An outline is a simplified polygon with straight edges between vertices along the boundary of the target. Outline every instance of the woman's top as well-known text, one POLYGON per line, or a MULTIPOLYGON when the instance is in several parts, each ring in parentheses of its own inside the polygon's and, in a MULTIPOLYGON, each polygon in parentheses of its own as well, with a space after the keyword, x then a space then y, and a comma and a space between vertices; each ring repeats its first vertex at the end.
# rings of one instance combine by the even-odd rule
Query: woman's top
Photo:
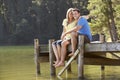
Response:
MULTIPOLYGON (((66 32, 74 28, 77 24, 77 20, 75 20, 70 23, 69 24, 67 19, 64 19, 62 24, 65 29, 65 33, 66 32)), ((68 33, 65 37, 65 39, 71 39, 71 35, 69 34, 68 33)))

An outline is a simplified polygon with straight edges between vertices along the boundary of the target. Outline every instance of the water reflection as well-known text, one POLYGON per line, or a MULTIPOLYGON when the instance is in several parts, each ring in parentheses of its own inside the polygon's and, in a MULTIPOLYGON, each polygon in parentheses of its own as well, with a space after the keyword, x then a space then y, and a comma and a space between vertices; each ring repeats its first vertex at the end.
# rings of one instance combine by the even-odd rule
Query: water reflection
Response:
POLYGON ((105 80, 105 71, 101 71, 101 75, 100 73, 101 77, 101 80, 105 80))
MULTIPOLYGON (((76 61, 73 61, 72 64, 72 72, 70 73, 69 74, 66 70, 62 75, 62 76, 51 77, 50 75, 49 64, 48 62, 42 63, 41 64, 41 75, 36 76, 35 66, 34 61, 34 56, 33 51, 34 51, 32 46, 17 46, 13 47, 0 47, 0 80, 120 80, 120 67, 118 66, 105 66, 105 70, 103 71, 101 71, 101 66, 97 66, 85 65, 84 68, 84 79, 78 79, 78 74, 76 61)), ((56 73, 58 73, 62 67, 56 69, 56 73)))

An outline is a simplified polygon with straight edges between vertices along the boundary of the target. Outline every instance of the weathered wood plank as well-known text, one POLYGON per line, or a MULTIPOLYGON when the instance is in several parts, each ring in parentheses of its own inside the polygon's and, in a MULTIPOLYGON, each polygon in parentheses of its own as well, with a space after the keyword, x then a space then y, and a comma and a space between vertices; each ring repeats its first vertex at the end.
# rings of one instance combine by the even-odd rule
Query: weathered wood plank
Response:
POLYGON ((86 53, 95 52, 120 52, 120 43, 114 42, 107 42, 105 43, 93 43, 85 44, 85 51, 86 53))
POLYGON ((120 65, 120 60, 119 59, 115 59, 105 58, 85 58, 84 63, 87 65, 110 65, 108 66, 112 65, 110 66, 116 66, 120 65))
MULTIPOLYGON (((87 43, 87 44, 85 44, 85 51, 86 53, 90 53, 90 52, 120 52, 120 43, 117 43, 117 42, 105 42, 105 43, 87 43)), ((48 45, 40 46, 40 53, 49 53, 48 45)), ((71 50, 71 49, 68 49, 71 50)), ((69 47, 69 48, 71 48, 69 47)))
POLYGON ((79 35, 79 39, 78 43, 79 41, 78 46, 79 44, 78 48, 80 48, 80 51, 78 55, 78 79, 82 79, 84 76, 84 69, 83 71, 84 67, 84 36, 82 34, 80 37, 79 35))
MULTIPOLYGON (((118 59, 113 59, 105 58, 105 57, 100 55, 96 55, 92 54, 93 55, 89 54, 85 56, 85 60, 84 64, 87 65, 111 65, 116 66, 120 65, 120 60, 118 59), (106 62, 106 60, 107 60, 107 61, 106 62)), ((40 63, 45 62, 49 62, 49 56, 41 56, 39 59, 40 63)))
POLYGON ((42 45, 38 46, 40 47, 40 53, 49 53, 49 45, 47 44, 42 45))
POLYGON ((52 42, 55 40, 51 39, 49 41, 49 56, 50 68, 50 74, 51 76, 55 76, 56 74, 56 70, 54 66, 53 65, 54 63, 53 62, 55 61, 55 57, 52 46, 52 42))
POLYGON ((34 39, 34 51, 35 59, 36 71, 37 74, 36 75, 40 74, 41 72, 40 73, 40 68, 39 55, 40 52, 39 47, 39 40, 38 39, 34 39))
POLYGON ((99 58, 108 57, 104 55, 106 53, 101 54, 103 53, 96 53, 98 54, 94 53, 91 53, 87 54, 88 53, 84 54, 84 57, 87 58, 99 58))

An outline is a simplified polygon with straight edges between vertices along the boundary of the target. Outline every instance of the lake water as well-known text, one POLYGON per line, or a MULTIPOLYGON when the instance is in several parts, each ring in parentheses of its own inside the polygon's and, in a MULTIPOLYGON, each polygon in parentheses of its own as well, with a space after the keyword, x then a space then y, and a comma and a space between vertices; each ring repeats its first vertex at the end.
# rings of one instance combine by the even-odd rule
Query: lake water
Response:
MULTIPOLYGON (((36 75, 35 66, 34 61, 33 46, 4 46, 0 47, 0 80, 78 80, 77 75, 78 75, 77 72, 77 65, 75 61, 72 62, 72 73, 63 72, 65 73, 60 77, 59 78, 57 77, 50 77, 49 63, 48 62, 42 63, 41 64, 41 75, 37 76, 36 75)), ((85 79, 83 80, 120 80, 120 67, 118 66, 107 66, 105 67, 105 71, 103 72, 101 72, 101 70, 100 66, 96 66, 86 65, 84 67, 85 73, 84 71, 85 77, 85 79)), ((57 68, 56 72, 58 73, 61 68, 57 68)))

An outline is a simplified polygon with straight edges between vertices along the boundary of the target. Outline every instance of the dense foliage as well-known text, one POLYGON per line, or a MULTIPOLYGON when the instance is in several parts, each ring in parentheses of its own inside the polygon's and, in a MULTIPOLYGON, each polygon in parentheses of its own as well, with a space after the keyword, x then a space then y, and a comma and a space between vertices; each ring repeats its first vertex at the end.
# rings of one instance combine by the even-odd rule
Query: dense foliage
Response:
POLYGON ((88 0, 0 0, 0 44, 32 44, 34 40, 34 38, 39 38, 41 43, 45 44, 48 43, 48 39, 54 38, 57 39, 60 37, 62 30, 62 21, 65 17, 66 12, 68 8, 73 7, 77 7, 81 9, 86 8, 88 3, 87 4, 88 0))
POLYGON ((93 34, 98 33, 102 33, 106 34, 106 35, 109 39, 110 35, 110 33, 111 29, 110 31, 111 27, 110 29, 111 23, 112 21, 110 20, 111 16, 109 4, 110 1, 112 2, 111 5, 112 5, 112 9, 115 23, 115 27, 119 37, 120 35, 120 25, 119 20, 120 22, 120 15, 119 17, 120 13, 120 4, 119 6, 120 2, 119 0, 90 0, 89 1, 88 8, 90 11, 90 15, 92 18, 90 25, 91 25, 93 34))
MULTIPOLYGON (((112 30, 110 26, 111 26, 111 22, 110 18, 111 16, 109 12, 110 9, 108 3, 110 0, 93 0, 89 0, 89 5, 88 2, 88 0, 0 0, 0 44, 32 44, 34 39, 35 38, 39 38, 40 42, 41 43, 45 44, 49 42, 47 41, 52 38, 57 39, 59 39, 60 36, 62 31, 62 21, 65 17, 66 12, 68 8, 72 7, 76 7, 83 11, 86 9, 87 5, 88 3, 88 9, 90 10, 90 15, 92 19, 90 24, 92 28, 92 32, 93 34, 98 33, 103 33, 107 35, 107 37, 110 37, 111 31, 112 30)), ((120 22, 119 24, 120 18, 120 1, 118 0, 111 0, 113 14, 115 23, 115 27, 118 34, 119 37, 120 35, 120 22)))

